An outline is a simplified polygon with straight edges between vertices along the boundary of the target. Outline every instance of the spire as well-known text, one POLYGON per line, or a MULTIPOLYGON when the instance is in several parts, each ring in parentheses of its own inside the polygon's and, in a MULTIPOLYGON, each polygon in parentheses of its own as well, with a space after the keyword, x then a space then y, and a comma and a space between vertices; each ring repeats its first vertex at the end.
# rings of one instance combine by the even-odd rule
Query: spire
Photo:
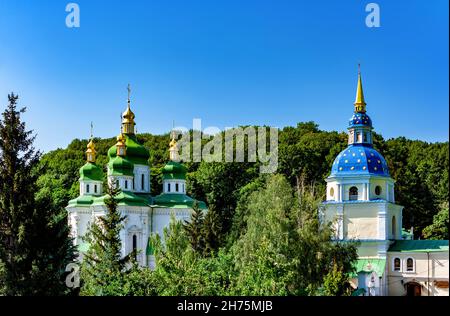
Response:
POLYGON ((96 154, 95 145, 93 141, 93 124, 91 121, 91 129, 90 136, 90 140, 87 146, 86 154, 87 162, 91 163, 95 163, 96 159, 96 154))
POLYGON ((170 160, 173 161, 178 162, 180 159, 179 155, 177 142, 175 138, 176 138, 176 134, 174 128, 172 128, 171 139, 170 143, 169 144, 169 148, 170 160))
POLYGON ((127 104, 127 108, 125 112, 123 112, 122 117, 122 122, 123 132, 126 134, 134 134, 134 128, 135 124, 134 120, 135 116, 133 112, 131 111, 130 102, 131 89, 130 84, 128 84, 127 89, 128 93, 127 104))
POLYGON ((362 83, 361 76, 360 68, 360 64, 358 64, 358 79, 356 97, 354 105, 355 107, 355 112, 360 113, 365 113, 366 111, 366 104, 364 98, 362 83))

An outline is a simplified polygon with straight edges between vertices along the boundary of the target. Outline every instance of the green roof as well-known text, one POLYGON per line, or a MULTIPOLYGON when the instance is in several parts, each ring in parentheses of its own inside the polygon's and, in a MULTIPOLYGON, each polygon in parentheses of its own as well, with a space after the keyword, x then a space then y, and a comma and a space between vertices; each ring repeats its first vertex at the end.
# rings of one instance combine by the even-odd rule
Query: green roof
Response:
POLYGON ((80 175, 79 181, 88 180, 99 181, 103 181, 103 176, 104 176, 102 168, 101 168, 94 163, 88 162, 86 164, 81 167, 79 171, 80 175))
MULTIPOLYGON (((129 191, 121 191, 116 198, 117 202, 118 200, 118 205, 137 206, 149 206, 149 201, 144 197, 140 197, 129 191)), ((104 200, 109 196, 105 195, 94 199, 94 203, 91 205, 103 205, 105 204, 104 200)))
MULTIPOLYGON (((153 200, 154 205, 151 207, 160 207, 181 208, 192 208, 195 201, 194 199, 184 194, 167 193, 163 193, 163 194, 156 196, 153 200)), ((198 201, 200 209, 207 209, 206 204, 202 201, 198 201)))
POLYGON ((398 240, 387 250, 390 252, 438 252, 449 251, 449 240, 398 240))
POLYGON ((358 288, 358 289, 352 292, 351 296, 360 296, 365 294, 366 292, 367 291, 363 288, 358 288))
MULTIPOLYGON (((131 163, 135 164, 148 165, 148 160, 150 156, 149 150, 142 145, 137 141, 136 135, 132 134, 124 134, 126 140, 125 145, 126 143, 126 159, 130 161, 131 163)), ((117 156, 117 148, 114 144, 108 151, 108 156, 110 160, 117 156)))
POLYGON ((185 180, 186 178, 186 174, 187 170, 185 166, 182 164, 178 162, 173 161, 169 161, 162 169, 163 179, 167 180, 168 179, 178 179, 185 180))
POLYGON ((375 271, 378 277, 382 277, 384 273, 386 263, 386 259, 372 258, 362 258, 357 260, 354 264, 355 270, 353 274, 352 273, 352 277, 356 277, 359 272, 364 272, 369 273, 375 271))
POLYGON ((91 195, 83 195, 85 196, 80 196, 76 198, 69 201, 68 206, 69 207, 89 207, 93 202, 95 197, 91 195))
POLYGON ((117 156, 113 158, 108 162, 108 166, 110 171, 110 175, 113 176, 123 176, 121 175, 129 176, 133 176, 134 174, 134 167, 132 163, 126 158, 124 158, 120 156, 117 156))

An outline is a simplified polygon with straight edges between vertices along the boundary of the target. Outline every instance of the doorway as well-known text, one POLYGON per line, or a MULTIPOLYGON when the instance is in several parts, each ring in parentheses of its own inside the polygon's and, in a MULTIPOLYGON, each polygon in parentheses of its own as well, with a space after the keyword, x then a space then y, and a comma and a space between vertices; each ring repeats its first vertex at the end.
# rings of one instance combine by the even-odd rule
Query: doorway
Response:
POLYGON ((407 296, 421 296, 421 286, 419 283, 413 282, 411 282, 406 284, 407 296))

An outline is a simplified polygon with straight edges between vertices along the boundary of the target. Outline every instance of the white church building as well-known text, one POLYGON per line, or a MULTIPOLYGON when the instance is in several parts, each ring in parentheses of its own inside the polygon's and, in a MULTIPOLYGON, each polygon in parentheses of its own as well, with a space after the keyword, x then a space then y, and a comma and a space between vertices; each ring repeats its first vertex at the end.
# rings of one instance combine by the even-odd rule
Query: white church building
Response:
MULTIPOLYGON (((150 180, 149 151, 138 142, 135 133, 135 116, 130 107, 130 100, 129 96, 127 108, 122 117, 121 132, 117 138, 116 144, 109 149, 106 180, 110 184, 115 184, 121 191, 117 198, 118 208, 123 216, 126 216, 124 226, 120 233, 122 244, 122 255, 124 256, 132 251, 137 249, 138 254, 136 259, 141 266, 154 267, 154 261, 153 250, 149 242, 150 235, 156 233, 163 237, 163 229, 169 225, 172 214, 179 220, 186 220, 190 217, 195 200, 186 195, 186 168, 180 162, 177 143, 173 137, 169 145, 170 159, 163 169, 162 194, 154 197, 150 195, 150 180)), ((83 237, 96 217, 105 215, 106 210, 104 189, 103 187, 105 178, 102 166, 96 165, 96 151, 92 136, 86 151, 86 164, 80 168, 80 195, 69 202, 66 208, 69 214, 68 218, 72 236, 82 259, 82 255, 90 246, 83 241, 83 237)), ((206 210, 206 203, 197 200, 199 209, 206 210)))
POLYGON ((395 183, 390 176, 387 163, 381 154, 373 148, 372 129, 372 120, 367 116, 360 72, 359 72, 354 113, 349 122, 348 129, 348 147, 341 152, 333 162, 331 172, 327 179, 326 200, 322 204, 319 211, 322 222, 330 222, 334 224, 337 242, 359 241, 358 254, 359 258, 356 264, 356 270, 351 282, 354 289, 361 295, 377 296, 382 295, 409 296, 448 295, 449 267, 449 240, 412 240, 412 233, 405 237, 405 232, 402 228, 402 215, 403 207, 395 203, 394 187, 395 183))

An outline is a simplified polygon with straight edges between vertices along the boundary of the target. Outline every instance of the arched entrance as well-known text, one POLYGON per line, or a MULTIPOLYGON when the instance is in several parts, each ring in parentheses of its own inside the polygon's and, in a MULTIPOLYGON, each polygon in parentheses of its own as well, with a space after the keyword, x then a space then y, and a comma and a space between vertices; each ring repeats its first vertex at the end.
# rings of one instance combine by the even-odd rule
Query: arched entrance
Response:
POLYGON ((419 283, 415 282, 410 282, 406 284, 406 291, 407 291, 406 295, 409 296, 421 296, 421 286, 419 283))

